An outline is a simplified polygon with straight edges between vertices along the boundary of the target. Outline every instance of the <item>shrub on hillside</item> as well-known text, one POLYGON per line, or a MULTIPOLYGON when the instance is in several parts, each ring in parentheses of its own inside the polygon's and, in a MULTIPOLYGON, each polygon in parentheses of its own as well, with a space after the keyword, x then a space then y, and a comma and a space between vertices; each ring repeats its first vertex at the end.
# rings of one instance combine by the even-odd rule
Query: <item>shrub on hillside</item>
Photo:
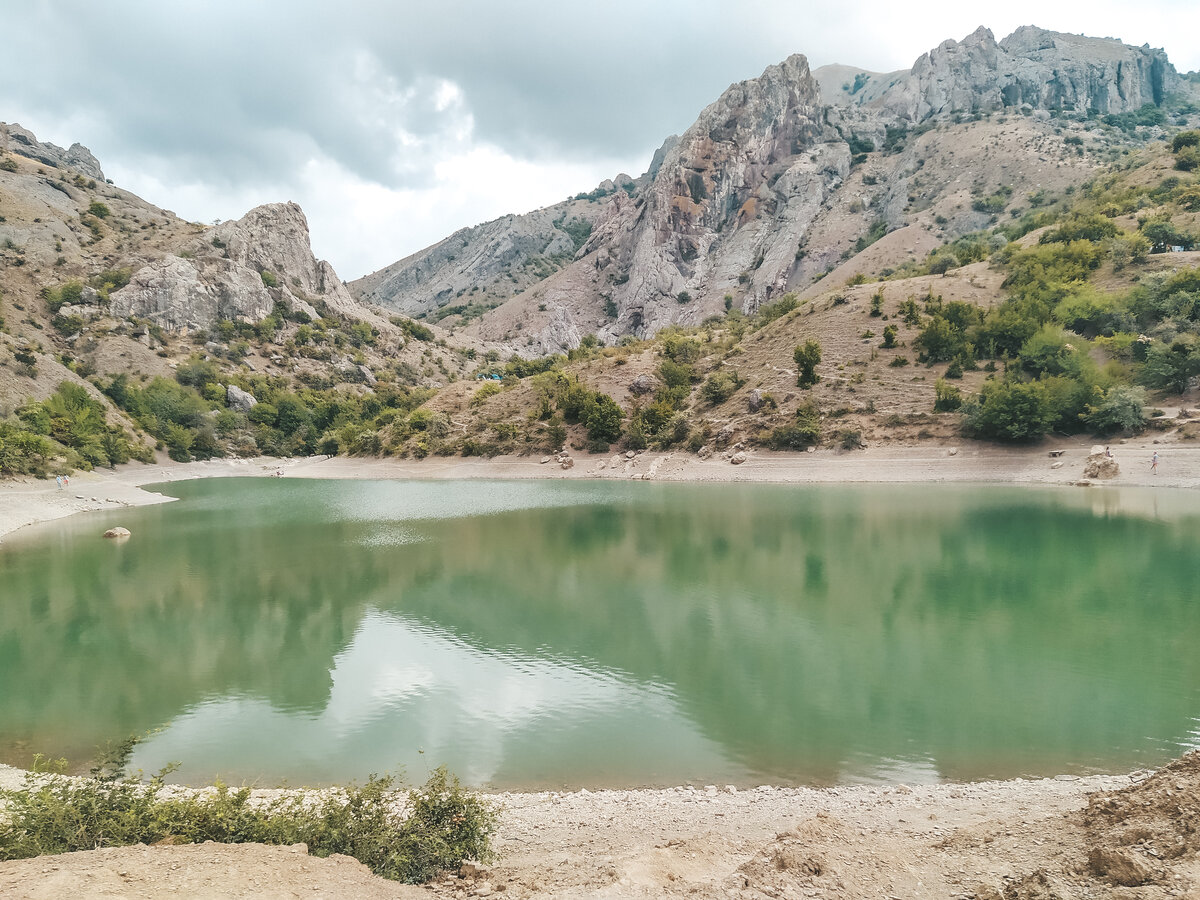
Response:
POLYGON ((728 399, 744 382, 738 375, 736 371, 729 369, 723 369, 710 375, 701 388, 701 395, 710 405, 716 405, 728 399))
POLYGON ((794 359, 798 369, 797 382, 798 386, 807 388, 816 384, 821 377, 815 373, 815 366, 820 363, 822 356, 820 343, 810 340, 795 348, 794 359))
POLYGON ((778 450, 803 450, 818 443, 821 437, 820 414, 815 404, 808 402, 798 407, 792 422, 775 428, 770 432, 765 441, 770 448, 778 450))

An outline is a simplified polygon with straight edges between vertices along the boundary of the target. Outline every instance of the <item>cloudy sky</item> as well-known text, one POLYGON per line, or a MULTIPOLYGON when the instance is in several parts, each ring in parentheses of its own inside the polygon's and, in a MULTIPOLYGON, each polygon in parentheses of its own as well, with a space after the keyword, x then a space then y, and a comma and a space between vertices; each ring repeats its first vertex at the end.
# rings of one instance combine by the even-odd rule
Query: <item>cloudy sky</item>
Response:
POLYGON ((720 0, 424 0, 207 0, 187 4, 149 0, 26 0, 5 11, 0 76, 0 120, 19 122, 46 141, 87 144, 116 183, 193 221, 235 218, 259 203, 294 199, 307 211, 317 255, 329 259, 344 279, 359 277, 436 241, 461 227, 556 202, 618 173, 641 174, 663 137, 683 130, 729 83, 753 76, 794 52, 805 52, 813 67, 837 61, 879 71, 907 68, 921 53, 948 37, 960 39, 983 23, 1000 38, 1022 23, 1164 47, 1179 71, 1200 70, 1200 4, 1193 0, 1010 2, 987 6, 958 2, 720 0))

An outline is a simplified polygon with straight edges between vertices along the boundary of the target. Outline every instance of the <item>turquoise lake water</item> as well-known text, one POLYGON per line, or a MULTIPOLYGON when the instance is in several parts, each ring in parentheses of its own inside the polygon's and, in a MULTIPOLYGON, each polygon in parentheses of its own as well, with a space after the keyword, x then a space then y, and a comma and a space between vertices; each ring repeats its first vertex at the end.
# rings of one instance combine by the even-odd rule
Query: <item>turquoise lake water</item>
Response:
POLYGON ((0 760, 25 765, 35 750, 84 764, 105 741, 148 732, 133 761, 148 772, 180 760, 178 779, 328 784, 401 769, 415 782, 441 763, 475 786, 515 788, 952 780, 1125 770, 1159 764, 1200 742, 1200 497, 1186 492, 943 486, 821 486, 626 484, 594 482, 439 482, 218 479, 159 486, 181 502, 63 520, 23 531, 0 546, 0 760), (116 523, 134 532, 120 544, 99 537, 116 523))

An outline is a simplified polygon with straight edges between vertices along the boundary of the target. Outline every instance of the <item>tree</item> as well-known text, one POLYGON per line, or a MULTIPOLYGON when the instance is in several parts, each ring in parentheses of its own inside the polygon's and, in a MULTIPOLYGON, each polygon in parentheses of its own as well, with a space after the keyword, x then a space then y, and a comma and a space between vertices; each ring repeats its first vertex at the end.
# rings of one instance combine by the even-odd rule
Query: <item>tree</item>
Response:
POLYGON ((1130 433, 1141 431, 1145 424, 1146 418, 1144 409, 1145 393, 1142 388, 1124 385, 1113 385, 1093 404, 1088 403, 1084 417, 1086 425, 1097 433, 1104 434, 1119 432, 1130 433))
POLYGON ((794 359, 798 369, 798 386, 806 388, 810 387, 819 381, 819 377, 815 372, 815 366, 820 363, 822 357, 820 343, 811 340, 795 348, 794 359))
POLYGON ((969 406, 967 412, 967 429, 977 436, 1007 441, 1026 441, 1040 438, 1049 430, 1056 417, 1048 390, 1042 383, 987 381, 983 386, 978 396, 969 406))
POLYGON ((935 400, 933 408, 935 412, 949 412, 959 409, 962 404, 962 398, 960 390, 956 386, 948 384, 944 379, 940 378, 935 382, 935 400))
POLYGON ((596 392, 592 401, 588 406, 585 421, 590 441, 613 443, 620 438, 623 413, 619 405, 609 396, 602 392, 596 392))
POLYGON ((879 317, 882 315, 884 298, 883 290, 881 289, 873 294, 870 301, 870 311, 869 315, 872 317, 879 317))

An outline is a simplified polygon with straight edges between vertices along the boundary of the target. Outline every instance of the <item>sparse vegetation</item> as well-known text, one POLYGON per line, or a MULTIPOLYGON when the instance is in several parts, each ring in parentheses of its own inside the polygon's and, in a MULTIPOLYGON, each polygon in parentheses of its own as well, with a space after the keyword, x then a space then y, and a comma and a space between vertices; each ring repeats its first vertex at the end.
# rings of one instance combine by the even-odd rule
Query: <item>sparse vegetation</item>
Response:
POLYGON ((0 791, 6 814, 0 825, 0 861, 134 844, 225 843, 306 844, 311 855, 324 858, 336 853, 355 857, 381 877, 412 883, 425 882, 440 872, 457 869, 465 859, 490 861, 497 814, 491 804, 468 792, 444 768, 435 770, 423 787, 410 790, 399 812, 394 777, 372 775, 365 783, 315 796, 292 791, 265 801, 253 797, 250 788, 232 788, 219 782, 211 792, 180 792, 166 789, 165 777, 174 769, 169 766, 145 783, 124 773, 134 742, 130 739, 94 768, 90 779, 71 779, 53 773, 64 770, 66 760, 48 761, 41 757, 21 788, 0 791))

